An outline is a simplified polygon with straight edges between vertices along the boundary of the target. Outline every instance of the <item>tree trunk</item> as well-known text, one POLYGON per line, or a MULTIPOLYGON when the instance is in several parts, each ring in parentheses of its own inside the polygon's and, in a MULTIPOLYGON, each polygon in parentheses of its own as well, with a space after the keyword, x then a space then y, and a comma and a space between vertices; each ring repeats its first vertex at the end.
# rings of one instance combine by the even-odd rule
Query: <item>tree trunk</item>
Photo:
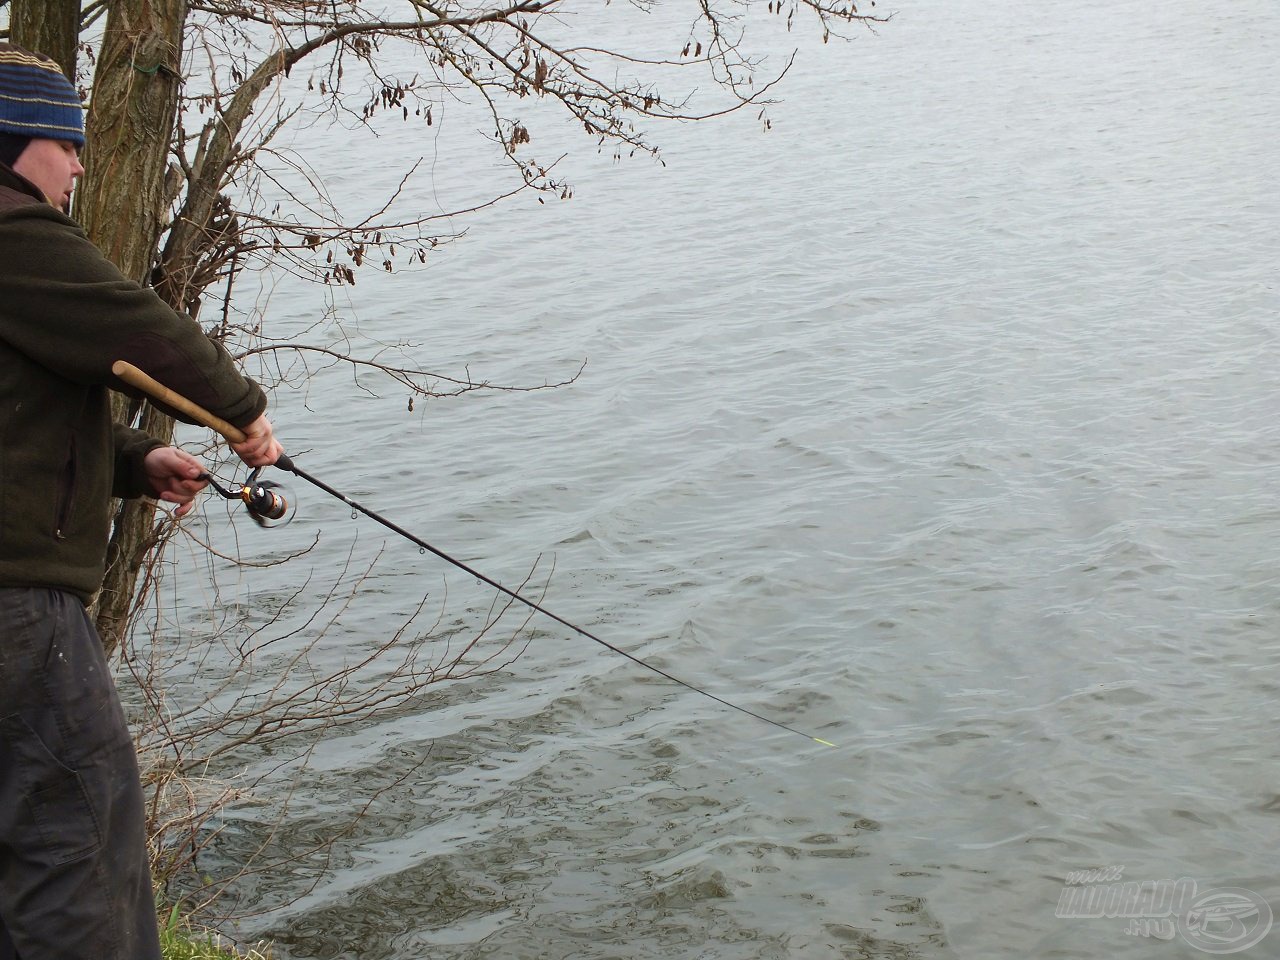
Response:
POLYGON ((85 173, 76 210, 77 218, 92 241, 130 278, 146 283, 167 211, 164 185, 179 97, 182 35, 187 13, 187 0, 112 0, 94 80, 92 104, 87 121, 87 144, 84 153, 85 173))
MULTIPOLYGON (((138 576, 148 552, 158 542, 154 522, 155 507, 149 502, 138 500, 119 501, 107 554, 107 569, 102 588, 95 601, 94 612, 98 631, 108 655, 112 653, 127 634, 138 598, 138 576)), ((149 405, 144 405, 138 426, 145 432, 164 440, 172 437, 173 420, 149 405)))
MULTIPOLYGON (((164 182, 178 102, 183 28, 188 14, 187 0, 111 0, 94 82, 94 93, 87 121, 86 171, 77 198, 76 215, 89 237, 129 277, 145 284, 155 258, 159 237, 167 212, 164 182)), ((123 501, 116 514, 103 589, 96 603, 97 625, 108 653, 115 649, 127 631, 134 603, 138 572, 153 541, 154 506, 141 501, 123 501)), ((146 407, 142 415, 142 428, 166 443, 172 437, 173 421, 146 407)), ((121 396, 115 408, 118 420, 126 416, 127 404, 121 396)))
POLYGON ((79 30, 80 0, 10 0, 10 39, 14 44, 52 58, 61 66, 65 75, 74 83, 79 30))

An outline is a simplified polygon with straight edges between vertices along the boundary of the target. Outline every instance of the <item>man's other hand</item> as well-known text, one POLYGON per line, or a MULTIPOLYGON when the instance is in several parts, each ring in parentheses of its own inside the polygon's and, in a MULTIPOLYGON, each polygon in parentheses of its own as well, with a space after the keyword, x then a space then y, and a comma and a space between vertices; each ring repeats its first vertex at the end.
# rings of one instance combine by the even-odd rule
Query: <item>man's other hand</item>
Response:
POLYGON ((200 478, 206 473, 203 464, 193 456, 174 446, 154 448, 144 459, 144 469, 155 496, 162 501, 179 504, 172 516, 179 518, 186 516, 191 510, 196 495, 207 486, 208 481, 200 478))

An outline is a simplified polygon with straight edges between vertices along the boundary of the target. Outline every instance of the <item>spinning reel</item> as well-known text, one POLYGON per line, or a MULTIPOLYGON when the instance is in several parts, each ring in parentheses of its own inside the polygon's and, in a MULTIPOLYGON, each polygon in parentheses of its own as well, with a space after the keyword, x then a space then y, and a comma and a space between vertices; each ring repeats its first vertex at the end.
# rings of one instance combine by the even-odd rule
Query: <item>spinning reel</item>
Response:
POLYGON ((222 486, 210 473, 202 475, 218 493, 228 500, 239 500, 243 502, 249 514, 258 525, 267 528, 286 525, 294 517, 296 510, 296 500, 292 491, 286 485, 270 480, 260 479, 261 467, 254 469, 239 488, 222 486))

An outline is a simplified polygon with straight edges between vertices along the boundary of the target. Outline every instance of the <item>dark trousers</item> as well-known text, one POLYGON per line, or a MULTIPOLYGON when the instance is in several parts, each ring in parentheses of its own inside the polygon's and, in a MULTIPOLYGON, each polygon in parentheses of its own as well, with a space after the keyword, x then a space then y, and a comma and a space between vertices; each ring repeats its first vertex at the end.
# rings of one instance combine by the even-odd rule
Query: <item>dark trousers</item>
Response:
POLYGON ((147 857, 143 799, 133 745, 98 636, 80 601, 71 595, 48 589, 0 588, 0 960, 160 960, 156 915, 147 857))

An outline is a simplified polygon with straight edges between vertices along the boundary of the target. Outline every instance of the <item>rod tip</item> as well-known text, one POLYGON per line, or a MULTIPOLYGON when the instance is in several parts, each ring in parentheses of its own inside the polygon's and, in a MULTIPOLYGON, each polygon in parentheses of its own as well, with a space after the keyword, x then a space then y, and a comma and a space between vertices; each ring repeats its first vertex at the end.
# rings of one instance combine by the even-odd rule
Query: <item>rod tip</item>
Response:
POLYGON ((833 743, 824 739, 816 737, 811 737, 814 741, 825 746, 832 747, 837 746, 833 743))

